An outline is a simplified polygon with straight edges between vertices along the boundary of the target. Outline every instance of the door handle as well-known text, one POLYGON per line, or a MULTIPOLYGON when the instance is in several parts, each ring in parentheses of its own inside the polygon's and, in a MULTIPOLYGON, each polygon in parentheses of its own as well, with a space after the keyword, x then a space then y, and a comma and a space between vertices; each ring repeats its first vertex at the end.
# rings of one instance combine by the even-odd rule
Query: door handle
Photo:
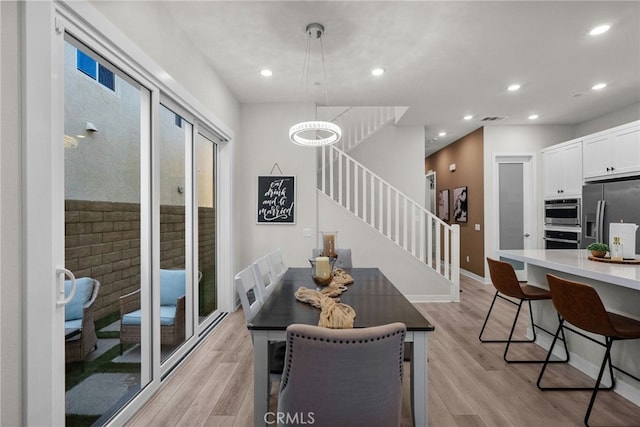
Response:
POLYGON ((527 233, 522 236, 526 237, 530 237, 530 235, 531 234, 527 233))
POLYGON ((58 294, 56 298, 56 305, 61 306, 68 304, 74 296, 76 291, 76 279, 73 273, 69 270, 65 268, 56 268, 56 278, 58 289, 58 294), (65 283, 64 278, 65 276, 69 277, 71 281, 71 290, 68 296, 65 299, 65 283), (62 276, 63 280, 59 280, 62 276))

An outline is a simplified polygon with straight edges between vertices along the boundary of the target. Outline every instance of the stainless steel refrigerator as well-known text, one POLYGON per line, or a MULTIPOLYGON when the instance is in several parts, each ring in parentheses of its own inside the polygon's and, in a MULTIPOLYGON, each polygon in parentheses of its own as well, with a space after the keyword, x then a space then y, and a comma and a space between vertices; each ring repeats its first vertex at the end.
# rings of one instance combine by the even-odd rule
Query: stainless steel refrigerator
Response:
MULTIPOLYGON (((640 224, 640 178, 631 180, 601 183, 590 183, 583 186, 582 193, 582 226, 581 247, 586 248, 591 242, 609 242, 609 224, 619 222, 640 224)), ((640 237, 636 236, 635 254, 640 254, 640 237)))

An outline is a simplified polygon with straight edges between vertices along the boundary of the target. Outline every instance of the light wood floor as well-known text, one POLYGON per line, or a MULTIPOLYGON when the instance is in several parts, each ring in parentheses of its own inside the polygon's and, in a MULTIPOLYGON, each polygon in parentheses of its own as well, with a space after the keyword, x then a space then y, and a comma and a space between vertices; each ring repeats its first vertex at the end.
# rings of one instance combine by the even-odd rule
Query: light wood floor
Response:
MULTIPOLYGON (((581 426, 591 392, 541 392, 536 386, 540 364, 507 364, 502 360, 503 344, 480 344, 478 334, 494 291, 492 286, 484 285, 463 276, 461 280, 461 303, 424 303, 416 305, 437 328, 429 337, 429 424, 436 427, 501 426, 531 427, 546 426, 581 426)), ((242 312, 238 311, 229 315, 223 322, 162 385, 159 391, 130 421, 129 426, 251 426, 253 414, 252 346, 242 312)), ((640 408, 613 392, 600 392, 589 421, 592 426, 640 426, 640 408)), ((498 302, 494 313, 498 315, 485 333, 497 338, 507 333, 515 311, 510 304, 498 302)), ((584 376, 567 364, 556 364, 545 378, 554 381, 585 381, 584 385, 591 385, 584 376)), ((544 358, 545 352, 534 344, 519 344, 513 356, 544 358)), ((405 398, 403 425, 409 425, 408 381, 405 381, 405 398)), ((522 337, 525 324, 524 320, 518 334, 522 337)), ((272 401, 278 396, 274 386, 272 401)))

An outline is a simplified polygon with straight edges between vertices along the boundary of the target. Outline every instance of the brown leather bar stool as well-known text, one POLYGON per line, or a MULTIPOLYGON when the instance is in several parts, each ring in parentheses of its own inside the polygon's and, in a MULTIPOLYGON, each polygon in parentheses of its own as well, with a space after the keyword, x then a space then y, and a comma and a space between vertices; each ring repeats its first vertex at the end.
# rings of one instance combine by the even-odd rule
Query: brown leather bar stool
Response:
MULTIPOLYGON (((511 360, 507 357, 510 345, 513 343, 533 343, 536 339, 536 328, 548 333, 550 335, 554 335, 542 327, 534 323, 531 302, 533 300, 551 300, 551 295, 548 290, 529 285, 521 285, 518 280, 512 265, 509 263, 487 258, 489 268, 490 276, 496 291, 492 302, 479 335, 479 340, 484 343, 506 343, 503 357, 506 362, 511 363, 542 363, 546 360, 511 360), (500 298, 518 307, 509 336, 507 340, 491 340, 483 338, 483 334, 497 298, 500 298), (524 301, 527 301, 529 308, 529 312, 533 335, 532 339, 518 340, 514 340, 513 336, 516 326, 521 308, 524 301), (517 299, 517 303, 505 297, 517 299)), ((561 339, 565 344, 565 359, 559 360, 550 360, 549 363, 563 363, 567 361, 569 357, 563 335, 561 339)))
POLYGON ((640 321, 612 313, 607 312, 596 290, 587 284, 566 280, 548 273, 547 278, 554 306, 561 318, 559 326, 553 340, 548 354, 537 381, 538 388, 542 390, 592 390, 592 394, 583 423, 587 426, 592 408, 599 390, 612 390, 615 386, 615 378, 613 374, 613 368, 639 381, 639 378, 611 364, 611 348, 614 341, 632 339, 640 339, 640 321), (542 387, 541 383, 549 358, 560 333, 563 329, 567 329, 605 347, 606 349, 598 376, 594 387, 542 387), (604 336, 605 344, 566 325, 566 322, 584 331, 604 336), (608 363, 611 382, 610 387, 600 387, 603 375, 608 363))

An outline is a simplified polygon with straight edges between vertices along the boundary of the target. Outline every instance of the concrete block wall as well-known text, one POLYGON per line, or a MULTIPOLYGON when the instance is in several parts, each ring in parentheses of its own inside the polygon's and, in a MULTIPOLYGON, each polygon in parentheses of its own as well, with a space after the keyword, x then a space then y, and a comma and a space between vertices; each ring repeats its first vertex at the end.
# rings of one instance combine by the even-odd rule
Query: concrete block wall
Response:
POLYGON ((140 281, 140 205, 133 203, 122 203, 76 200, 65 200, 65 266, 77 277, 91 277, 99 281, 101 286, 95 305, 95 320, 99 319, 113 312, 119 311, 118 300, 120 296, 138 289, 140 281))
MULTIPOLYGON (((65 200, 65 266, 77 277, 91 277, 100 281, 101 287, 95 306, 95 320, 100 319, 114 312, 119 312, 119 297, 140 288, 140 204, 128 203, 76 200, 65 200)), ((160 206, 160 250, 161 268, 173 269, 185 267, 185 206, 160 206)), ((215 306, 215 210, 211 208, 199 208, 199 270, 204 274, 200 286, 201 309, 210 312, 215 306)))

